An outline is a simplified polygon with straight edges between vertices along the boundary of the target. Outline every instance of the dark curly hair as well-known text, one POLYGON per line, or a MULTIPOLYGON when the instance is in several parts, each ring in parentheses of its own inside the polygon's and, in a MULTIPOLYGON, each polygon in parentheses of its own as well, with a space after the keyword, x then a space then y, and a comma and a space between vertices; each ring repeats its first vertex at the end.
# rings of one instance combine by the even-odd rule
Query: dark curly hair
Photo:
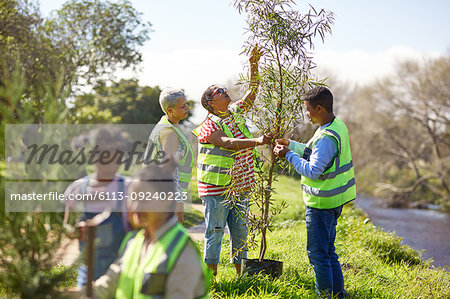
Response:
POLYGON ((213 109, 210 106, 208 102, 213 99, 211 97, 213 93, 215 90, 219 85, 215 84, 213 84, 206 89, 201 98, 201 103, 204 108, 211 113, 213 113, 213 109))

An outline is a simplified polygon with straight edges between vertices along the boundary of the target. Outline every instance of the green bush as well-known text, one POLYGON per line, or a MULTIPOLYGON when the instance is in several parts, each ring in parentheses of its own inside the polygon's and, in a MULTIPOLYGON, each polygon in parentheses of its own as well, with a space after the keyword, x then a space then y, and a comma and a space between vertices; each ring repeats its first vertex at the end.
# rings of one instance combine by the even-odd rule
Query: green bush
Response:
POLYGON ((401 242, 402 238, 395 236, 395 234, 388 234, 377 231, 377 233, 368 235, 364 240, 365 245, 370 249, 375 256, 379 256, 381 258, 387 263, 405 263, 408 265, 418 265, 423 262, 420 258, 420 253, 412 248, 406 245, 402 245, 401 242))

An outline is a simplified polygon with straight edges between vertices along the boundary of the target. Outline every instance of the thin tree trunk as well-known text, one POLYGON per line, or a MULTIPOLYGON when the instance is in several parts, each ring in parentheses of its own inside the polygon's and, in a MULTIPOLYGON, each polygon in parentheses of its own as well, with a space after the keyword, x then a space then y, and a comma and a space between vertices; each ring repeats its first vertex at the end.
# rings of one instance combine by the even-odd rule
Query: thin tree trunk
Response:
POLYGON ((269 171, 268 181, 268 185, 264 191, 264 195, 263 218, 263 226, 261 230, 261 242, 260 255, 259 259, 261 262, 264 258, 267 247, 267 243, 266 236, 268 220, 271 195, 271 194, 273 175, 273 171, 275 164, 275 157, 276 156, 272 155, 271 164, 269 171))
MULTIPOLYGON (((261 242, 260 255, 259 260, 262 261, 265 255, 267 247, 266 233, 267 233, 268 220, 270 204, 272 190, 273 174, 274 167, 275 167, 276 158, 272 153, 271 162, 267 183, 267 187, 264 191, 263 216, 263 226, 261 229, 261 242)), ((276 117, 274 131, 274 138, 279 138, 280 125, 281 121, 281 113, 283 105, 283 78, 282 65, 280 59, 278 48, 275 48, 280 79, 280 93, 279 91, 280 98, 277 104, 276 117)))

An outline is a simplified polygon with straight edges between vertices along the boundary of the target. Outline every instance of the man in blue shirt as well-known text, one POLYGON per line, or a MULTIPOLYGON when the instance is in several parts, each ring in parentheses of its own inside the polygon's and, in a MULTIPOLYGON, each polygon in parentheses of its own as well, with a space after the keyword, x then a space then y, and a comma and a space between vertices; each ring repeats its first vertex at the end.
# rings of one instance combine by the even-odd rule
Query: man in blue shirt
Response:
POLYGON ((344 289, 344 279, 334 244, 336 235, 337 220, 341 213, 343 204, 356 198, 356 193, 353 167, 347 128, 341 120, 335 117, 332 109, 333 97, 330 91, 324 87, 317 87, 307 92, 304 102, 306 114, 312 123, 320 125, 313 137, 305 144, 286 139, 278 139, 274 154, 287 160, 302 177, 301 181, 303 192, 303 197, 306 207, 307 251, 310 262, 314 270, 315 276, 316 292, 321 296, 336 296, 343 299, 348 295, 344 289))
MULTIPOLYGON (((287 151, 285 155, 285 159, 292 164, 296 172, 309 178, 315 180, 324 172, 326 168, 335 157, 337 152, 337 145, 335 139, 327 135, 318 141, 314 149, 310 155, 309 161, 300 157, 297 153, 299 152, 303 152, 306 144, 293 141, 294 140, 282 139, 277 140, 277 145, 286 145, 290 151, 287 151)), ((330 122, 320 127, 320 130, 324 129, 330 125, 330 122)), ((278 152, 278 148, 283 148, 278 146, 277 150, 278 152)))

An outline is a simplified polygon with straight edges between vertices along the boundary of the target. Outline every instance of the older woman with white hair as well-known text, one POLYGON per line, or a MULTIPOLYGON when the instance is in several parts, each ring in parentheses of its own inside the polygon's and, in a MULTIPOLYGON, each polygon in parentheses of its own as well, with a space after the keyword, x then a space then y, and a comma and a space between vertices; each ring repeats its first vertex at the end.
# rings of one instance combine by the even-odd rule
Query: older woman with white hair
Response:
MULTIPOLYGON (((191 180, 193 163, 193 150, 187 138, 181 130, 179 126, 180 121, 188 117, 189 107, 184 92, 178 89, 168 88, 162 91, 159 98, 160 105, 165 114, 152 131, 148 141, 148 145, 144 156, 147 160, 150 155, 159 160, 163 161, 167 158, 175 160, 177 164, 177 170, 175 176, 177 182, 179 193, 173 199, 186 199, 190 180, 191 180)), ((182 204, 178 204, 177 213, 179 221, 183 222, 183 211, 182 204)))

